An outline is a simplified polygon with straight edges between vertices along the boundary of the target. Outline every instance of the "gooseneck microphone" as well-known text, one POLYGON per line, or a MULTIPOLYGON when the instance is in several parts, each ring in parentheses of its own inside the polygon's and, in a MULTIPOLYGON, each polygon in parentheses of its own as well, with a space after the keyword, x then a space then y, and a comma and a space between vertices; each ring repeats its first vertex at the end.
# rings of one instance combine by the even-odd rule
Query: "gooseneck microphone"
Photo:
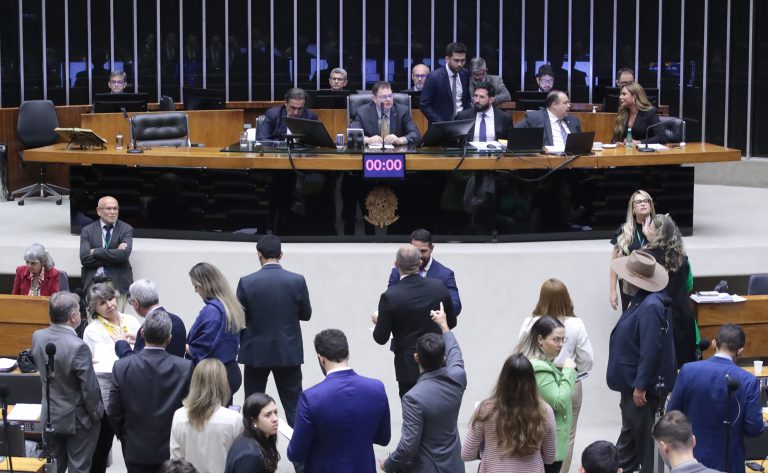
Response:
POLYGON ((131 154, 137 154, 144 153, 142 149, 137 148, 136 144, 136 140, 134 123, 133 118, 129 117, 125 107, 122 107, 121 110, 123 113, 124 117, 128 122, 130 128, 131 138, 131 148, 127 152, 131 154))
POLYGON ((648 132, 653 128, 661 125, 665 122, 661 121, 657 123, 650 126, 646 129, 646 137, 645 142, 644 142, 642 147, 638 145, 638 151, 643 152, 654 152, 657 150, 654 148, 652 148, 648 146, 648 142, 647 141, 649 137, 649 136, 648 132))
POLYGON ((48 369, 51 374, 55 373, 54 372, 55 365, 54 361, 57 348, 54 343, 48 343, 45 348, 45 351, 48 357, 48 369))

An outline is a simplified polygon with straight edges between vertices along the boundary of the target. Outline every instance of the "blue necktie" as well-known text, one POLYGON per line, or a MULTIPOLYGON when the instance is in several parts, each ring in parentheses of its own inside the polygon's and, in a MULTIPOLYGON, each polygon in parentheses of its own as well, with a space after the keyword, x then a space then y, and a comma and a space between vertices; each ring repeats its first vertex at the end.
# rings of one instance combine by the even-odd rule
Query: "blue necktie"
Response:
POLYGON ((481 115, 481 120, 479 130, 479 141, 483 142, 487 141, 487 137, 486 124, 485 120, 486 114, 484 113, 482 114, 481 115))
POLYGON ((558 120, 558 122, 560 129, 563 142, 564 146, 565 145, 567 138, 568 133, 565 128, 563 124, 563 120, 561 119, 562 120, 558 120))

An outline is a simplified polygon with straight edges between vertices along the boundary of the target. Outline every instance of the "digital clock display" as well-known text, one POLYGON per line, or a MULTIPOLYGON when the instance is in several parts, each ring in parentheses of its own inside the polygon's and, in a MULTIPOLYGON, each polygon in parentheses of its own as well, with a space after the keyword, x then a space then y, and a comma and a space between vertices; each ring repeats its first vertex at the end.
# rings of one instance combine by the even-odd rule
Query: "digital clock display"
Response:
POLYGON ((405 175, 405 154, 401 153, 365 153, 362 160, 363 166, 363 177, 371 179, 404 179, 405 175))

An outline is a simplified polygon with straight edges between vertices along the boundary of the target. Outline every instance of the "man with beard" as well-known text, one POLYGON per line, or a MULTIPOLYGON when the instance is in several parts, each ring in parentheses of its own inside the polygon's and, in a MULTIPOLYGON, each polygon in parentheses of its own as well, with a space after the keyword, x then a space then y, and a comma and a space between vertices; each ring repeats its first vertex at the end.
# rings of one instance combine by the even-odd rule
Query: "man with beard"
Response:
POLYGON ((469 133, 470 141, 495 141, 499 139, 506 139, 507 132, 508 128, 512 125, 512 121, 509 115, 495 106, 495 88, 490 82, 480 82, 475 84, 474 88, 473 103, 473 108, 464 110, 456 116, 456 120, 471 119, 475 119, 475 124, 473 130, 469 133))
POLYGON ((471 75, 470 90, 470 94, 474 96, 475 89, 482 83, 486 82, 491 84, 496 92, 495 99, 495 105, 511 101, 511 95, 505 85, 501 76, 488 74, 487 62, 481 57, 476 57, 469 61, 469 67, 471 75))
POLYGON ((469 81, 469 72, 464 67, 466 63, 467 47, 463 43, 453 42, 446 47, 445 66, 436 69, 427 76, 420 98, 420 109, 430 123, 452 120, 456 114, 470 105, 469 81))

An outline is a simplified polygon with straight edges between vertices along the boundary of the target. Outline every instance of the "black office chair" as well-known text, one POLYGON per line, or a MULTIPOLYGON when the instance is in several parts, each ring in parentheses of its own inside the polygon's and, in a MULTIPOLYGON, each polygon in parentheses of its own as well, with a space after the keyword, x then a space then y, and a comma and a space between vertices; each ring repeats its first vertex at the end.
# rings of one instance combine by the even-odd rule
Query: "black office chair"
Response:
MULTIPOLYGON (((20 105, 17 126, 17 135, 22 144, 24 149, 36 148, 50 145, 56 142, 59 136, 54 130, 58 125, 58 119, 53 102, 46 100, 32 100, 24 102, 20 105)), ((66 193, 70 190, 46 182, 46 163, 38 164, 40 172, 36 183, 11 192, 9 196, 9 201, 21 194, 18 205, 23 205, 26 198, 39 194, 43 198, 49 195, 55 197, 57 205, 61 205, 62 201, 61 193, 66 193)), ((23 149, 18 153, 23 164, 23 149)))
POLYGON ((145 146, 188 147, 190 146, 188 114, 180 112, 170 112, 166 113, 152 113, 136 115, 132 118, 133 124, 131 138, 135 135, 136 145, 140 147, 145 146))
MULTIPOLYGON (((372 93, 370 92, 364 93, 352 94, 347 97, 347 123, 351 124, 352 118, 356 116, 358 108, 372 101, 372 93)), ((393 102, 407 107, 410 114, 411 106, 411 95, 404 93, 394 93, 393 102)))
POLYGON ((662 133, 666 136, 666 140, 659 140, 660 142, 673 143, 685 142, 685 132, 686 126, 684 120, 678 117, 660 116, 660 119, 662 124, 655 127, 653 131, 655 137, 662 133))
POLYGON ((748 284, 747 295, 768 295, 768 274, 755 274, 750 276, 749 282, 748 284))
POLYGON ((171 112, 175 111, 175 106, 173 98, 169 96, 163 95, 160 100, 159 105, 159 111, 167 112, 171 112))

